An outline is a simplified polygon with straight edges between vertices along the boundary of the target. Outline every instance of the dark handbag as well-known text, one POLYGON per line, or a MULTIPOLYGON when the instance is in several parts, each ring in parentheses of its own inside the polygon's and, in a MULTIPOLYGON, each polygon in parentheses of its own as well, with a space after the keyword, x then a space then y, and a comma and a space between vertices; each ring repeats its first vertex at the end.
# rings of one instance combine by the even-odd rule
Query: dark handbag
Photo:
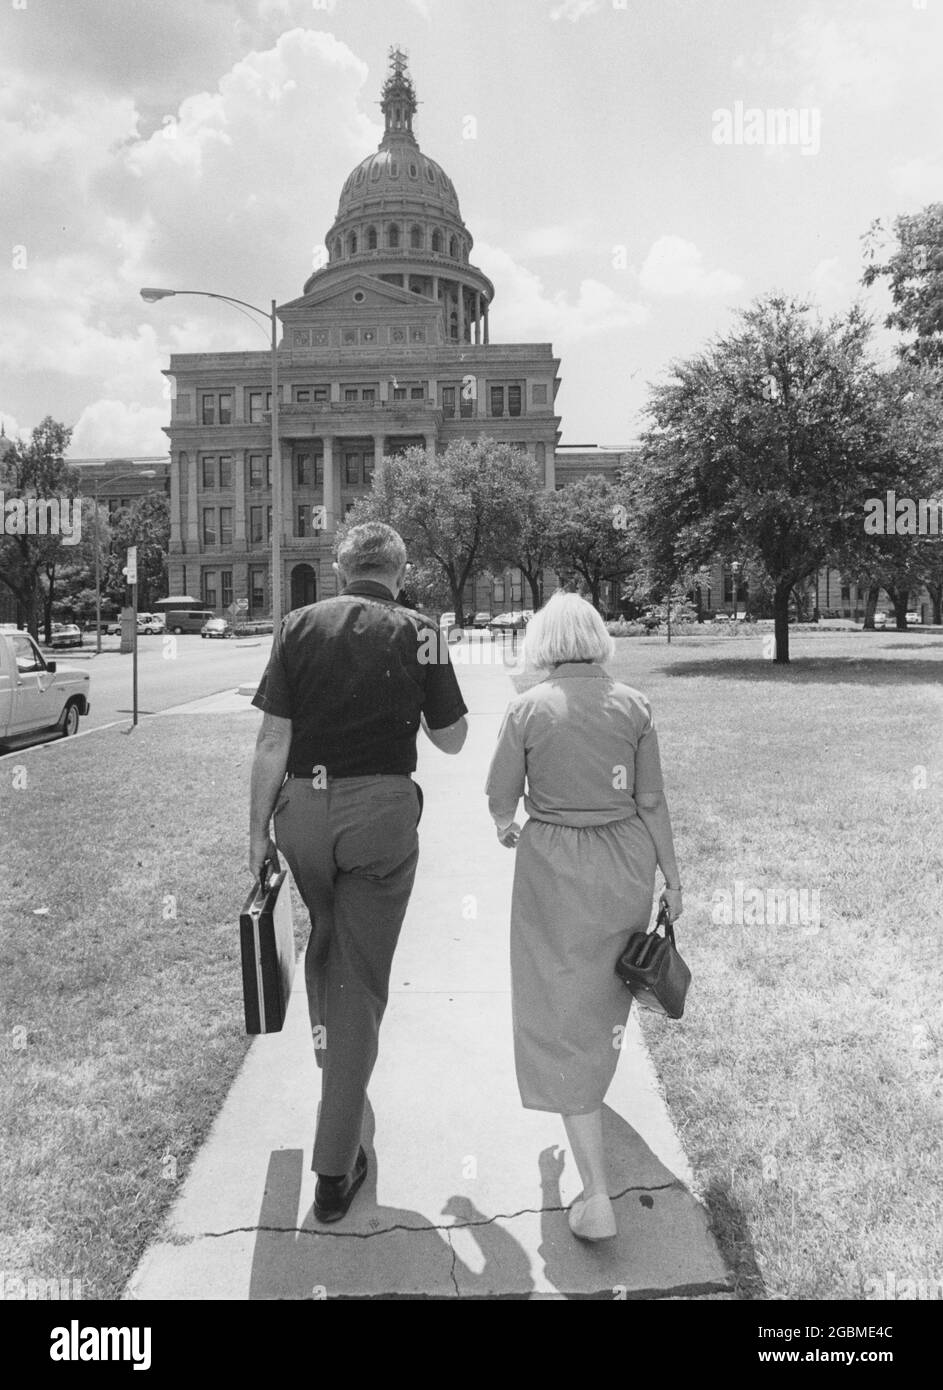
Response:
POLYGON ((296 959, 290 891, 285 870, 276 862, 266 861, 240 915, 240 938, 246 1032, 251 1034, 276 1032, 282 1030, 290 995, 296 959))
POLYGON ((673 927, 668 919, 666 906, 662 904, 653 929, 632 932, 625 948, 616 962, 615 970, 630 990, 639 1006, 675 1019, 682 1018, 691 973, 676 947, 673 927), (664 935, 659 934, 659 926, 664 926, 664 935))

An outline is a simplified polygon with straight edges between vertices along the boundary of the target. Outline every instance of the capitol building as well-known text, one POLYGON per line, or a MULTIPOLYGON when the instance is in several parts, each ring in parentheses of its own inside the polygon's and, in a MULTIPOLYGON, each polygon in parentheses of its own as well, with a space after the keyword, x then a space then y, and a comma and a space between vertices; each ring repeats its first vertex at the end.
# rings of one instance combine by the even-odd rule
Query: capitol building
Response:
MULTIPOLYGON (((271 613, 271 527, 280 525, 284 609, 302 606, 337 592, 332 564, 335 527, 370 486, 377 460, 413 445, 441 451, 454 439, 494 439, 527 451, 548 489, 589 471, 613 473, 629 459, 620 451, 560 450, 560 417, 554 413, 560 366, 550 343, 495 343, 494 286, 473 259, 474 239, 463 218, 455 186, 440 165, 421 150, 414 129, 418 99, 402 52, 395 50, 380 96, 385 128, 381 144, 351 171, 340 192, 337 214, 325 238, 327 260, 305 281, 301 296, 278 306, 278 458, 271 459, 271 353, 258 352, 174 354, 166 373, 174 382, 170 437, 170 594, 190 594, 216 610, 245 599, 251 617, 271 613), (272 467, 281 469, 281 516, 272 518, 272 467)), ((481 576, 467 593, 468 607, 508 607, 526 602, 519 575, 481 576)))

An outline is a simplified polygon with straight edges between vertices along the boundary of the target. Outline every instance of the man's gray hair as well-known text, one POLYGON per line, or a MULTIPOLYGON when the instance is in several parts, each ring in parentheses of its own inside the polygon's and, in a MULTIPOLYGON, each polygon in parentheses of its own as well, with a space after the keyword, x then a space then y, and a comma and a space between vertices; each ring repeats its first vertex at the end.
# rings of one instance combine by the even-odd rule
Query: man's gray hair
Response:
POLYGON ((339 543, 337 551, 337 564, 347 577, 352 578, 373 573, 394 574, 406 564, 406 547, 399 533, 387 524, 379 522, 367 522, 350 528, 339 543))

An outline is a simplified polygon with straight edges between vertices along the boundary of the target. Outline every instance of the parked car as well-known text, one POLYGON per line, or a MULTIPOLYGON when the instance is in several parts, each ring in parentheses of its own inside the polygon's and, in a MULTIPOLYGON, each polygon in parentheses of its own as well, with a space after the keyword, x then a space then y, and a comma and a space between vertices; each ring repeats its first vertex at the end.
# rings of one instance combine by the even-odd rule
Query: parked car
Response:
POLYGON ((232 638, 234 634, 231 626, 226 619, 214 617, 206 621, 200 631, 201 638, 232 638))
POLYGON ((495 630, 523 630, 533 615, 533 610, 521 610, 519 611, 509 611, 498 615, 489 620, 489 627, 495 630))
POLYGON ((0 742, 5 746, 29 741, 37 735, 58 729, 64 737, 77 733, 80 717, 89 713, 90 676, 88 672, 63 665, 45 657, 28 633, 20 631, 0 632, 0 742))
POLYGON ((488 628, 491 621, 491 615, 486 611, 480 611, 473 614, 472 626, 477 629, 481 629, 488 628))
POLYGON ((203 626, 216 615, 210 609, 185 609, 183 610, 170 610, 165 613, 166 630, 174 634, 202 632, 203 626))
POLYGON ((875 612, 874 617, 874 625, 875 629, 884 629, 886 626, 888 621, 887 616, 884 612, 875 612))
POLYGON ((157 615, 139 612, 137 616, 137 629, 139 635, 158 634, 162 634, 165 630, 163 618, 157 615))
POLYGON ((51 648, 81 647, 83 643, 82 633, 79 627, 74 624, 54 623, 51 630, 50 643, 51 648))

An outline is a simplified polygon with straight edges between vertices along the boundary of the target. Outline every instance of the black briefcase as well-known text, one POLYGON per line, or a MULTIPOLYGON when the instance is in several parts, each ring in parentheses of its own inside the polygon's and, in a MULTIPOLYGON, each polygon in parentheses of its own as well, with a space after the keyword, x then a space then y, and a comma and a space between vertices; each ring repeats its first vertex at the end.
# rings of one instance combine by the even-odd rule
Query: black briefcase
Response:
POLYGON ((678 1020, 683 1016, 686 997, 692 974, 677 949, 673 927, 662 903, 654 927, 647 932, 637 931, 630 935, 628 942, 615 965, 616 972, 630 990, 639 1006, 678 1020), (664 935, 659 933, 658 926, 664 927, 664 935))
POLYGON ((284 1024, 296 961, 291 902, 287 871, 267 861, 247 900, 240 917, 240 933, 246 1032, 250 1034, 261 1034, 280 1031, 284 1024))

